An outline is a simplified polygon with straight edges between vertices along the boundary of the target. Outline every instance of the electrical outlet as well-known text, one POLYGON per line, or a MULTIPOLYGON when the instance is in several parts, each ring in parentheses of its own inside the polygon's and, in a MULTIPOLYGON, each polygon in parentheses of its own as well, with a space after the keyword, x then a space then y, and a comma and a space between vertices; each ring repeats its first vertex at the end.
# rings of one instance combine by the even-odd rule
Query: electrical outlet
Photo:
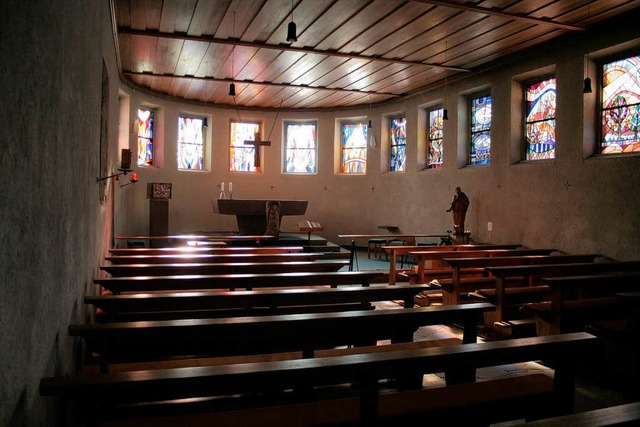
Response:
POLYGON ((492 231, 493 224, 491 223, 493 222, 488 222, 487 225, 487 229, 488 231, 492 231))

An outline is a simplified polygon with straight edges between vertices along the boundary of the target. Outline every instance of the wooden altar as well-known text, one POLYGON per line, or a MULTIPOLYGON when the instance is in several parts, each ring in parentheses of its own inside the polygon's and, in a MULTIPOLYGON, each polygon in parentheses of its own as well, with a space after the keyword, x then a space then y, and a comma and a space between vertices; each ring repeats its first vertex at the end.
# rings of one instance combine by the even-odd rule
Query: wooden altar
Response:
POLYGON ((265 233, 267 217, 266 216, 266 203, 269 201, 278 201, 280 204, 280 223, 284 215, 304 215, 307 209, 308 201, 304 200, 288 200, 266 199, 219 199, 212 201, 213 213, 232 215, 236 216, 239 233, 243 235, 261 235, 265 233))

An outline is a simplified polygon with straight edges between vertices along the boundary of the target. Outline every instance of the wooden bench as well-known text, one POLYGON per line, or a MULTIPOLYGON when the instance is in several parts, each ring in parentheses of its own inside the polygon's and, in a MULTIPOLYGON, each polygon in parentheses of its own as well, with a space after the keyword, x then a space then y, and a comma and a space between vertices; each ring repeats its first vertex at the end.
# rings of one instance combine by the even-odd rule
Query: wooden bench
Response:
POLYGON ((581 354, 592 351, 596 338, 586 333, 567 334, 384 353, 358 354, 336 357, 206 367, 111 373, 98 375, 41 378, 39 391, 42 396, 53 396, 74 402, 83 419, 96 423, 101 420, 121 421, 118 425, 195 426, 247 426, 283 425, 292 426, 331 425, 400 425, 420 417, 435 425, 485 425, 519 418, 534 419, 572 413, 575 390, 575 376, 581 354), (553 366, 554 377, 539 373, 477 382, 475 375, 464 382, 448 381, 445 386, 410 390, 385 388, 382 382, 387 378, 490 367, 543 359, 553 366), (339 387, 355 383, 357 387, 339 387))
POLYGON ((150 276, 223 274, 262 273, 279 273, 299 271, 304 272, 335 272, 349 265, 349 260, 326 260, 324 261, 293 261, 271 262, 247 262, 225 263, 186 263, 164 264, 139 264, 117 265, 103 265, 99 268, 114 277, 135 276, 150 276))
POLYGON ((224 317, 236 315, 283 314, 321 310, 340 309, 344 306, 363 309, 370 308, 371 302, 398 300, 403 301, 405 309, 413 307, 415 295, 430 287, 427 285, 406 285, 393 286, 383 285, 373 285, 368 287, 354 286, 335 288, 308 288, 218 292, 182 292, 89 296, 85 296, 84 301, 100 310, 96 315, 98 321, 132 321, 189 318, 224 317))
MULTIPOLYGON (((388 253, 390 258, 390 263, 389 284, 394 285, 396 281, 396 277, 398 273, 397 264, 397 256, 406 255, 413 251, 421 251, 425 250, 425 246, 405 245, 391 245, 389 246, 383 246, 382 249, 388 253)), ((429 250, 434 251, 460 251, 471 250, 494 249, 515 249, 521 247, 521 245, 515 244, 505 244, 503 245, 456 245, 434 246, 429 246, 429 250)))
POLYGON ((311 252, 299 252, 295 253, 280 253, 276 254, 264 253, 215 254, 172 254, 150 255, 120 255, 106 256, 104 260, 116 265, 147 264, 165 264, 188 263, 226 263, 249 262, 279 262, 302 261, 314 261, 323 258, 324 254, 321 252, 309 253, 311 252))
POLYGON ((549 301, 551 297, 551 290, 547 284, 541 284, 540 279, 546 277, 572 276, 619 271, 640 271, 640 261, 628 261, 624 262, 609 262, 530 265, 486 267, 487 271, 496 278, 495 287, 477 290, 469 295, 490 302, 496 305, 495 312, 485 314, 485 326, 493 328, 498 327, 498 331, 509 326, 507 321, 524 317, 524 313, 520 313, 520 308, 524 303, 534 302, 549 301), (507 281, 515 277, 523 279, 523 283, 529 286, 507 288, 507 281))
POLYGON ((546 335, 569 331, 584 330, 584 326, 596 321, 628 319, 628 312, 617 293, 627 290, 640 290, 640 271, 630 272, 616 272, 576 276, 552 277, 542 278, 540 283, 549 286, 551 296, 549 301, 525 304, 519 309, 524 313, 533 317, 536 322, 536 330, 538 335, 546 335))
POLYGON ((229 290, 242 289, 251 290, 255 288, 276 287, 340 286, 349 285, 356 285, 369 286, 373 281, 385 276, 383 272, 372 270, 366 271, 311 272, 296 272, 274 273, 204 275, 145 276, 129 277, 115 277, 95 278, 94 282, 116 295, 122 292, 179 291, 202 290, 217 290, 224 289, 229 290))
POLYGON ((550 264, 584 262, 592 262, 601 255, 595 254, 578 254, 576 255, 536 255, 476 257, 477 258, 445 258, 441 261, 451 267, 452 271, 449 279, 437 280, 443 291, 443 304, 457 304, 468 300, 467 295, 479 288, 486 288, 495 283, 495 277, 476 277, 462 278, 464 270, 481 268, 484 272, 484 267, 546 264, 550 264))
POLYGON ((614 426, 627 426, 640 425, 640 402, 634 402, 625 404, 617 405, 570 414, 544 419, 527 422, 509 424, 513 426, 550 427, 591 427, 614 426))
POLYGON ((162 359, 177 357, 225 356, 293 351, 302 351, 304 357, 313 357, 314 350, 346 345, 362 346, 375 344, 380 340, 390 340, 394 342, 411 342, 415 331, 421 326, 459 322, 464 325, 463 342, 476 342, 478 323, 483 313, 493 309, 492 304, 478 303, 461 306, 423 307, 416 308, 319 313, 273 315, 204 319, 191 319, 130 322, 73 324, 68 327, 70 337, 82 337, 90 351, 96 354, 102 372, 106 372, 110 363, 162 359))
POLYGON ((184 247, 145 248, 109 248, 109 254, 116 256, 123 255, 127 256, 132 255, 152 255, 207 254, 240 254, 244 253, 259 254, 295 253, 304 251, 303 246, 269 246, 247 247, 194 247, 186 246, 184 247))
POLYGON ((417 277, 416 279, 418 283, 425 283, 427 280, 428 269, 426 267, 426 262, 437 262, 436 267, 441 266, 441 261, 446 258, 463 258, 494 257, 521 256, 530 255, 549 255, 558 249, 530 249, 526 248, 516 249, 488 249, 445 251, 436 251, 426 250, 423 248, 422 250, 409 252, 417 261, 417 277))

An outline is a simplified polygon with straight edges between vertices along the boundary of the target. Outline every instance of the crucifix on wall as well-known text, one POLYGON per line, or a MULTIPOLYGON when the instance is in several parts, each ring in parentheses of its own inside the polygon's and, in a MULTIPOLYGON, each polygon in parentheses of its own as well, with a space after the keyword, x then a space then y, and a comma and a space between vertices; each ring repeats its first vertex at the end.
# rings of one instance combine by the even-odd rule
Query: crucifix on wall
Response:
POLYGON ((272 141, 265 141, 261 140, 260 132, 256 132, 255 135, 254 140, 245 140, 243 143, 246 145, 250 145, 254 146, 254 164, 255 168, 260 167, 260 155, 259 146, 270 146, 272 141))

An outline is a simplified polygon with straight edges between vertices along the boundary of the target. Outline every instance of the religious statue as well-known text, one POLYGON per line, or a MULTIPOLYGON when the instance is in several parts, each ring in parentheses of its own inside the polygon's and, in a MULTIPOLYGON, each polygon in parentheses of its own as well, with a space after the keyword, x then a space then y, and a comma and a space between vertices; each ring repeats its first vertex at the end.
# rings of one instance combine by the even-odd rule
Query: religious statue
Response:
POLYGON ((449 208, 446 212, 452 212, 454 227, 454 234, 457 236, 464 236, 464 230, 465 232, 464 224, 467 210, 470 202, 466 194, 462 191, 460 187, 455 188, 456 193, 454 196, 449 208))
POLYGON ((264 234, 273 236, 277 239, 279 237, 280 217, 280 201, 266 201, 266 213, 267 217, 266 226, 266 230, 264 234))

